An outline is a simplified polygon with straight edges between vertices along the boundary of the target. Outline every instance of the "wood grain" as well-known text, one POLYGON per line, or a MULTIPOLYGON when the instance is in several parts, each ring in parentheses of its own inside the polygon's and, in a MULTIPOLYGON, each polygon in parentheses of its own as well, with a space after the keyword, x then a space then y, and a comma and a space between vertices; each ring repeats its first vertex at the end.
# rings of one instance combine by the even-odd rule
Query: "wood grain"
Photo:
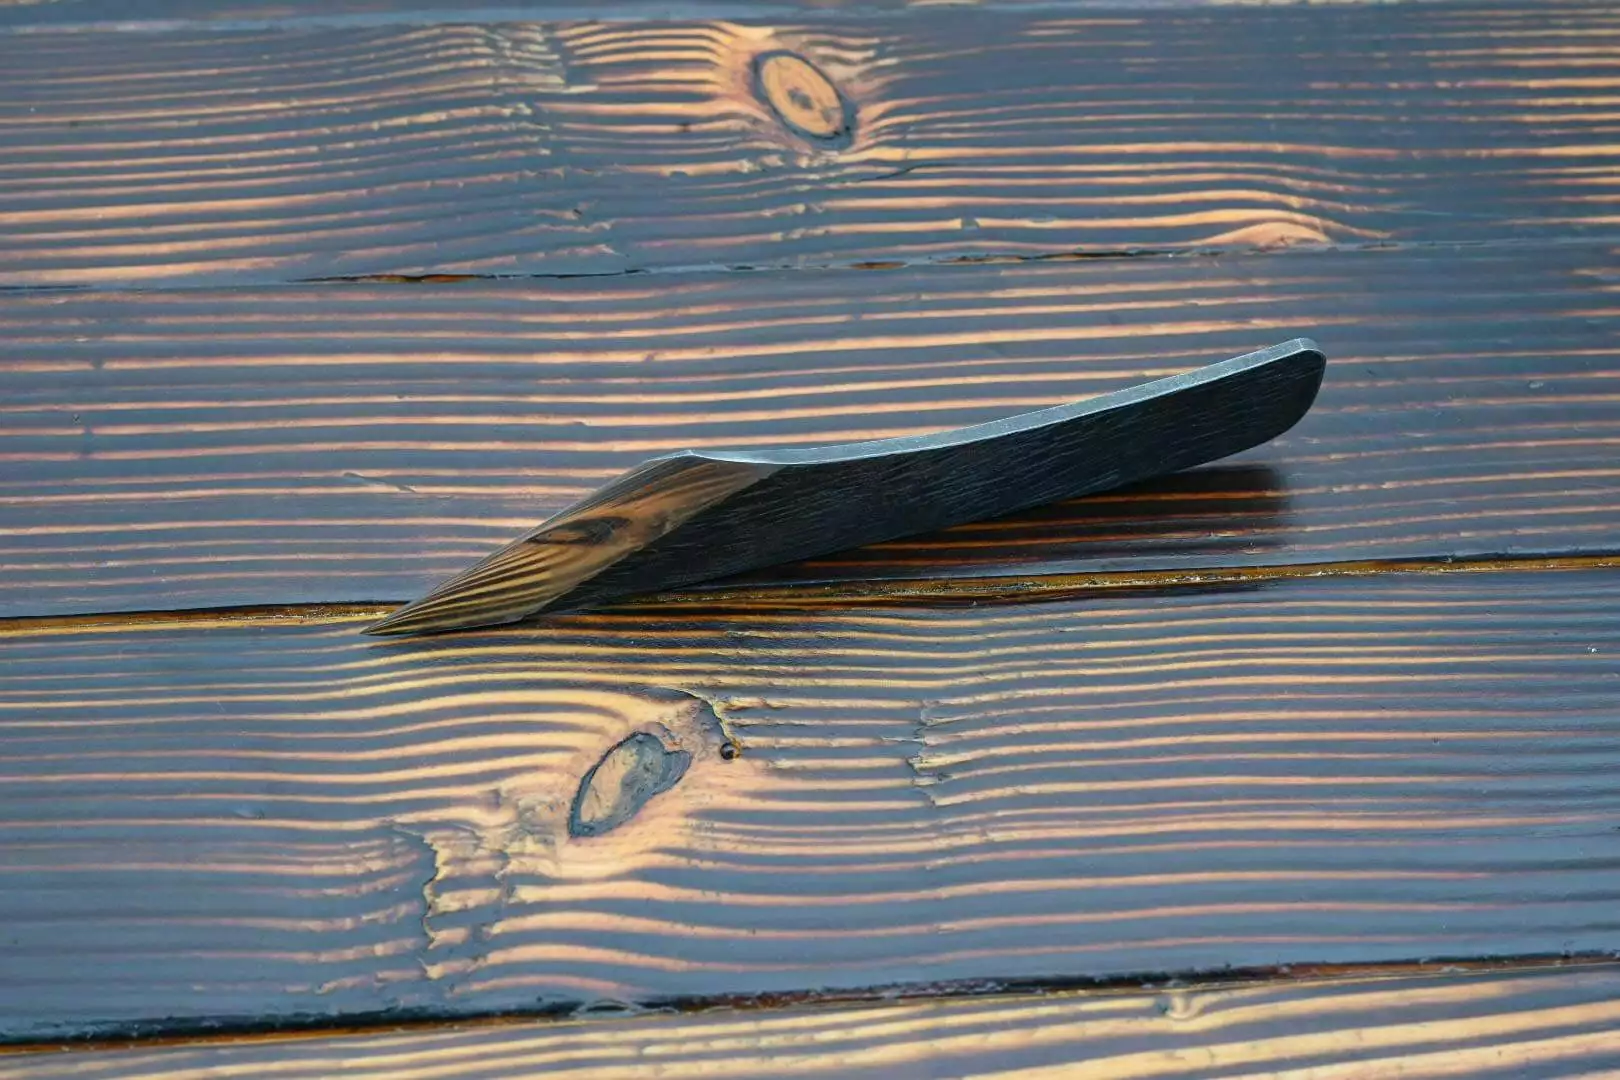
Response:
MULTIPOLYGON (((43 28, 84 30, 92 28, 147 31, 199 26, 260 27, 465 23, 474 18, 569 20, 585 13, 598 20, 668 19, 671 9, 666 0, 600 0, 585 7, 576 0, 512 0, 473 9, 436 0, 282 0, 270 8, 254 0, 143 0, 134 11, 127 0, 7 0, 0 4, 0 32, 32 32, 43 28)), ((777 20, 791 14, 796 20, 836 11, 842 17, 891 16, 927 6, 914 0, 705 0, 701 10, 708 18, 777 20)), ((1229 5, 1233 0, 952 0, 952 7, 1091 14, 1129 10, 1150 12, 1229 5)), ((1468 3, 1478 0, 1264 0, 1270 7, 1287 4, 1468 3)))
POLYGON ((648 268, 749 267, 1129 250, 1617 236, 1620 16, 1611 5, 1547 0, 1528 9, 1519 4, 1195 8, 1152 12, 974 11, 933 6, 889 15, 806 14, 801 21, 485 23, 472 25, 173 28, 158 35, 93 29, 0 35, 0 284, 252 282, 354 274, 605 273, 648 268), (837 138, 816 137, 825 92, 805 90, 800 125, 761 95, 760 57, 792 54, 824 76, 848 112, 837 138))
POLYGON ((527 1025, 392 1032, 372 1035, 0 1057, 0 1076, 9 1080, 51 1080, 156 1077, 177 1080, 250 1076, 300 1080, 338 1075, 413 1080, 549 1077, 634 1078, 698 1076, 718 1078, 1016 1076, 1026 1078, 1083 1075, 1094 1080, 1306 1076, 1319 1080, 1511 1076, 1512 1080, 1612 1076, 1620 1065, 1620 979, 1612 967, 1496 975, 1330 981, 1112 996, 1060 995, 910 1003, 860 1008, 802 1008, 527 1025))
POLYGON ((1620 740, 1620 573, 1547 571, 1280 581, 1243 588, 1189 588, 1023 605, 845 611, 689 608, 556 618, 537 628, 385 643, 357 634, 363 619, 128 619, 118 627, 6 625, 0 656, 0 1036, 15 1039, 489 1012, 912 986, 995 986, 1281 966, 1620 951, 1620 798, 1611 782, 1620 740), (621 749, 637 733, 661 743, 665 760, 644 769, 621 749), (569 829, 585 803, 596 829, 569 829))
POLYGON ((676 449, 820 444, 940 430, 1088 397, 1305 334, 1319 339, 1330 360, 1320 399, 1301 425, 1271 444, 1168 481, 758 575, 753 583, 1000 578, 1010 587, 1045 574, 1320 563, 1336 560, 1613 553, 1620 523, 1619 278, 1613 249, 1570 245, 1502 251, 1452 249, 754 274, 720 274, 423 286, 362 285, 11 296, 0 302, 0 615, 31 615, 223 605, 402 601, 415 598, 643 458, 676 449))

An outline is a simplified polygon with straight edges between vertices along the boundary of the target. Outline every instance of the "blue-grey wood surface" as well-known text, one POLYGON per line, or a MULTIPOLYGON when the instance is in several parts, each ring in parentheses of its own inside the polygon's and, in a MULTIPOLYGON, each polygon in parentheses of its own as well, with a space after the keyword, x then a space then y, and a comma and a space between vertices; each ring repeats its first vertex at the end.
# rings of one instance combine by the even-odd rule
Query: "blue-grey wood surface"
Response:
MULTIPOLYGON (((1333 1048, 1385 1038, 1384 1069, 1571 1075, 1613 1062, 1604 968, 1532 989, 1517 968, 1615 953, 1617 687, 1616 100, 1620 23, 1610 3, 795 5, 434 7, 78 2, 0 7, 0 889, 0 1037, 13 1041, 386 1023, 672 1003, 754 1005, 774 1067, 836 1072, 837 1058, 786 1050, 781 1027, 823 1022, 772 1008, 838 994, 975 993, 1244 975, 1258 1013, 1337 1035, 1244 1060, 1155 1026, 1138 1045, 1240 1074, 1278 1061, 1348 1072, 1333 1048), (366 641, 358 628, 639 459, 683 447, 789 446, 936 431, 1116 389, 1304 333, 1335 359, 1318 406, 1297 429, 1220 467, 600 614, 424 644, 366 641), (1366 999, 1293 986, 1300 975, 1403 973, 1425 962, 1512 968, 1508 980, 1391 987, 1390 1008, 1430 1026, 1395 1030, 1366 999), (761 55, 802 58, 767 86, 761 55)), ((1063 1064, 1030 1048, 1122 1031, 1038 1015, 974 1070, 1063 1064)), ((100 1049, 79 1057, 0 1057, 0 1075, 121 1068, 100 1049)), ((266 1042, 229 1068, 321 1069, 266 1042)), ((453 1046, 425 1053, 474 1075, 453 1046)), ((889 1046, 921 1071, 950 1066, 889 1046)))

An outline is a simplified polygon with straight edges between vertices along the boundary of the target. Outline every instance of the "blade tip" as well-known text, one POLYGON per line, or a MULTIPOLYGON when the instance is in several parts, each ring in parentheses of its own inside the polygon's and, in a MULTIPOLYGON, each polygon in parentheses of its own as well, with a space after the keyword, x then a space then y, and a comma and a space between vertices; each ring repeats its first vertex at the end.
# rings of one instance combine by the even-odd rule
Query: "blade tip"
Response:
POLYGON ((371 623, 362 628, 361 633, 372 636, 403 636, 421 632, 423 628, 420 619, 415 617, 414 605, 406 605, 371 623))
POLYGON ((518 620, 521 615, 513 614, 502 617, 488 613, 477 615, 468 612, 448 613, 429 598, 409 604, 365 626, 361 633, 373 636, 417 636, 498 625, 518 620))

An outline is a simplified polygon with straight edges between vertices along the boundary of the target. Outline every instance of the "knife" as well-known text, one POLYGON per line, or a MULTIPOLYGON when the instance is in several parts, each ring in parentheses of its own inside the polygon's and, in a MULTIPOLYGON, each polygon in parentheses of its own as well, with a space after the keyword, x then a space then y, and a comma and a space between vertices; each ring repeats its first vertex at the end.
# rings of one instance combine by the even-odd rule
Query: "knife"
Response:
POLYGON ((1266 442, 1292 427, 1312 407, 1326 362, 1313 341, 1299 338, 1225 361, 1088 400, 944 432, 823 447, 749 451, 681 451, 646 461, 427 594, 366 628, 370 634, 404 635, 514 622, 542 612, 578 611, 631 595, 667 589, 1003 514, 1112 488, 1216 460, 1266 442))

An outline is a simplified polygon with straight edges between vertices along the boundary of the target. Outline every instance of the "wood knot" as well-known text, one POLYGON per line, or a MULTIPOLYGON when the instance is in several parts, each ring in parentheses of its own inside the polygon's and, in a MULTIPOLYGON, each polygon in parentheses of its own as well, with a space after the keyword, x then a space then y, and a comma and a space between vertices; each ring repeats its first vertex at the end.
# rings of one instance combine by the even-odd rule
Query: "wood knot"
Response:
POLYGON ((598 836, 620 826, 636 814, 650 799, 674 786, 685 773, 691 762, 691 754, 681 749, 669 750, 657 736, 639 731, 618 743, 583 777, 573 803, 569 819, 569 834, 576 838, 598 836))
POLYGON ((757 93, 772 109, 785 126, 803 138, 832 147, 844 147, 851 142, 854 129, 853 109, 825 74, 806 59, 794 53, 779 51, 762 54, 755 59, 754 66, 757 93))

